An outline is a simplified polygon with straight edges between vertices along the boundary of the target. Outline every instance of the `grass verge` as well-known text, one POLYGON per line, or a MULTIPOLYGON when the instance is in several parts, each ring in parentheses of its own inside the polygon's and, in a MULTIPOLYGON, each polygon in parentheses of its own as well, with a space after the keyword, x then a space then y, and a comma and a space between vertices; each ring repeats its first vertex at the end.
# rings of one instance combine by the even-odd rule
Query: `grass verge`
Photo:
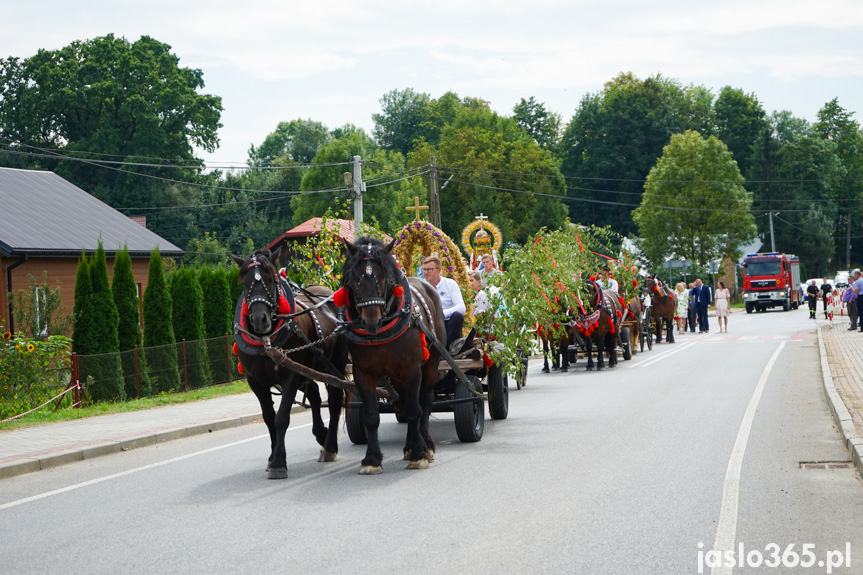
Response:
POLYGON ((10 422, 0 423, 0 430, 10 430, 40 424, 78 419, 101 415, 138 411, 168 405, 203 400, 223 396, 249 392, 249 388, 244 378, 228 384, 222 384, 210 386, 186 392, 170 394, 164 393, 156 396, 121 402, 107 402, 75 408, 65 406, 54 413, 52 403, 37 411, 10 422))

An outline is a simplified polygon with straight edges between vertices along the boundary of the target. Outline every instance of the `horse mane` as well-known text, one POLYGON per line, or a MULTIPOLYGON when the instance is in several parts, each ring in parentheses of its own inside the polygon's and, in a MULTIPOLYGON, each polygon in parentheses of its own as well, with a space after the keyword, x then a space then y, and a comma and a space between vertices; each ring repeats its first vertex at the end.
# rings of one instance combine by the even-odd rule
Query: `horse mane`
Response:
POLYGON ((394 278, 398 278, 401 272, 397 265, 395 260, 387 250, 385 245, 379 239, 368 236, 362 236, 352 245, 357 251, 346 259, 343 270, 342 279, 342 286, 348 286, 348 276, 355 270, 360 269, 363 261, 370 257, 382 267, 385 277, 394 278), (372 247, 371 252, 367 249, 370 244, 372 247))

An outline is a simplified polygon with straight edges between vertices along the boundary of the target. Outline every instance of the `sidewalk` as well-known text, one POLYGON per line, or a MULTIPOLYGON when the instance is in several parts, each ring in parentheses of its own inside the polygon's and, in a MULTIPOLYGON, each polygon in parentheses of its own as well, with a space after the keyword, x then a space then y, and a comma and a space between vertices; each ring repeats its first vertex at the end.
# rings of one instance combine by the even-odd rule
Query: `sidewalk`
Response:
MULTIPOLYGON (((0 432, 0 479, 159 442, 245 424, 260 419, 259 403, 252 393, 237 395, 134 412, 93 417, 85 419, 34 426, 18 430, 0 432)), ((848 318, 839 316, 831 327, 819 319, 818 338, 825 395, 852 459, 863 476, 863 360, 863 333, 847 330, 848 318)))
POLYGON ((0 431, 0 479, 155 443, 245 424, 261 418, 259 404, 255 396, 250 392, 242 394, 133 412, 99 416, 76 420, 45 424, 9 431, 0 431))

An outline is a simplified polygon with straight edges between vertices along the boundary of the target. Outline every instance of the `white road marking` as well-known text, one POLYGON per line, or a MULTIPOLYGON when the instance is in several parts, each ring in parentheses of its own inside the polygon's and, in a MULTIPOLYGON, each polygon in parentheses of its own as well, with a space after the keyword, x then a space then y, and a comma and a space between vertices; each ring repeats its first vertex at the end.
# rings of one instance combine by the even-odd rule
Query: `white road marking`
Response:
MULTIPOLYGON (((264 434, 242 440, 192 453, 136 468, 87 481, 3 504, 0 504, 0 510, 6 509, 68 492, 92 485, 170 464, 250 442, 268 438, 270 434, 264 434)), ((311 423, 291 427, 287 431, 309 427, 311 423)))
MULTIPOLYGON (((757 384, 754 392, 743 418, 730 458, 724 482, 720 514, 715 541, 713 549, 718 552, 724 557, 724 551, 735 550, 735 544, 739 496, 739 486, 743 460, 754 417, 767 380, 774 365, 786 342, 782 341, 767 364, 757 384)), ((733 567, 726 567, 723 559, 722 565, 711 569, 711 575, 731 575, 733 567)))
POLYGON ((703 341, 715 334, 708 334, 704 336, 675 348, 664 352, 657 356, 645 362, 627 366, 631 368, 639 368, 648 366, 667 358, 694 345, 700 341, 703 341))

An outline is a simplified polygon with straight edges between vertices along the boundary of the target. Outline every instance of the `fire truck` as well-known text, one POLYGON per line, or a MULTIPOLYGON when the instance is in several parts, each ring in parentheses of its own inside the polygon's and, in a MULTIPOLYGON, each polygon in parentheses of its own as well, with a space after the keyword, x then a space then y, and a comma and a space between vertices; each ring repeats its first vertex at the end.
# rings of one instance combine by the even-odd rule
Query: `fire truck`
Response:
POLYGON ((780 306, 786 311, 799 308, 803 300, 803 295, 800 286, 799 258, 794 255, 771 252, 767 253, 746 254, 743 263, 743 297, 747 313, 780 306))

